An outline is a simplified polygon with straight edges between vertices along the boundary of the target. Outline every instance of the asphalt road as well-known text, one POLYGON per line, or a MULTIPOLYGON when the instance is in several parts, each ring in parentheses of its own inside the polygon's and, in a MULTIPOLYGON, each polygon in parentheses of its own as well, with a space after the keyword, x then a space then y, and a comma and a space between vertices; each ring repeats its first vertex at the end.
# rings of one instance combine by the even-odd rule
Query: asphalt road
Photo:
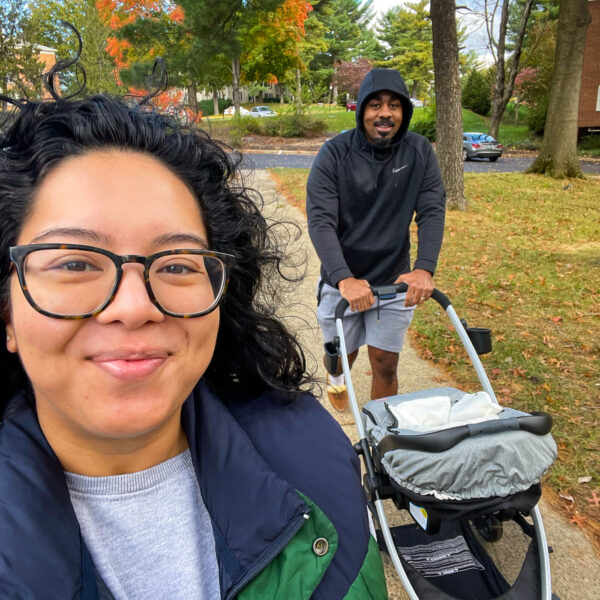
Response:
MULTIPOLYGON (((298 168, 311 168, 315 156, 311 154, 275 153, 255 153, 247 150, 244 154, 243 168, 252 169, 263 169, 275 167, 298 168)), ((465 172, 522 172, 533 162, 534 157, 509 157, 501 157, 497 162, 492 163, 485 159, 478 159, 465 162, 464 167, 465 172)), ((584 173, 589 174, 600 175, 600 162, 581 161, 581 166, 584 173)))

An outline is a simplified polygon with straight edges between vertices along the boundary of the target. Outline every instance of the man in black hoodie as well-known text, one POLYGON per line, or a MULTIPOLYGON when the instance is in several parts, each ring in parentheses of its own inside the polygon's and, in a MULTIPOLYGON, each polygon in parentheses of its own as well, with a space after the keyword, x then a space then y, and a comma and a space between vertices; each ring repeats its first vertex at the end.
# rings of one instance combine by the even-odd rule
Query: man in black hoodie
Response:
MULTIPOLYGON (((309 234, 321 262, 318 319, 326 342, 335 337, 334 310, 341 296, 351 304, 343 322, 350 365, 354 362, 360 346, 367 343, 373 376, 371 398, 395 395, 398 387, 396 373, 399 353, 415 306, 429 298, 434 288, 433 278, 442 241, 445 215, 445 192, 438 164, 430 143, 423 137, 407 130, 413 110, 406 85, 397 71, 389 69, 372 69, 362 81, 357 102, 356 128, 341 134, 324 144, 314 162, 307 184, 307 209, 309 234), (406 296, 375 308, 370 286, 386 285, 401 281, 409 285, 406 296), (411 271, 409 228, 414 215, 418 229, 418 248, 416 261, 411 271)), ((340 370, 337 377, 330 378, 329 398, 335 409, 344 410, 347 404, 347 395, 340 370)))

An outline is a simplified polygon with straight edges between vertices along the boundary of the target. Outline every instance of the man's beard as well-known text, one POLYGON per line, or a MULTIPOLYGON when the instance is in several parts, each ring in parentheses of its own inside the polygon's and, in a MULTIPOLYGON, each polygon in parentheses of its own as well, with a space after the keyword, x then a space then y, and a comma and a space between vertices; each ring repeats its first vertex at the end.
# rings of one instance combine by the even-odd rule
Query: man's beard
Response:
MULTIPOLYGON (((373 140, 374 144, 378 149, 382 150, 387 148, 391 145, 392 141, 392 137, 388 137, 388 134, 381 134, 373 140)), ((386 126, 393 127, 394 124, 389 121, 386 120, 375 123, 374 126, 386 126)))
POLYGON ((380 137, 373 139, 373 144, 377 149, 382 150, 388 149, 392 142, 392 138, 384 137, 386 138, 380 137))

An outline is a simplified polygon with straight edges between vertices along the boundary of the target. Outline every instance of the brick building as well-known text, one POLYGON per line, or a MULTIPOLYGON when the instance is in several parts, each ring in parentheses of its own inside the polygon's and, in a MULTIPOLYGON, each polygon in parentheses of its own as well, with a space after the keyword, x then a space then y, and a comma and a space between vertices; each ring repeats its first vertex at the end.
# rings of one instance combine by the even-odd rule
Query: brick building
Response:
POLYGON ((591 22, 587 30, 583 64, 579 107, 578 122, 580 133, 593 132, 600 133, 600 0, 589 0, 589 10, 591 17, 591 22))

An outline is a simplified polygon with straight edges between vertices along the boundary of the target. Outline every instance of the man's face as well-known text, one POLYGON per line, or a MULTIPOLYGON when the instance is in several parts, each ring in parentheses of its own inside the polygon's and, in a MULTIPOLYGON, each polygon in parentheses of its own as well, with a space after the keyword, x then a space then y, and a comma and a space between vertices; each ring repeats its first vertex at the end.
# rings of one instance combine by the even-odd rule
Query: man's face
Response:
POLYGON ((363 120, 364 130, 367 138, 370 143, 380 148, 384 148, 388 147, 399 130, 402 123, 403 114, 401 101, 396 95, 389 91, 385 90, 372 95, 366 103, 363 114, 363 120))

